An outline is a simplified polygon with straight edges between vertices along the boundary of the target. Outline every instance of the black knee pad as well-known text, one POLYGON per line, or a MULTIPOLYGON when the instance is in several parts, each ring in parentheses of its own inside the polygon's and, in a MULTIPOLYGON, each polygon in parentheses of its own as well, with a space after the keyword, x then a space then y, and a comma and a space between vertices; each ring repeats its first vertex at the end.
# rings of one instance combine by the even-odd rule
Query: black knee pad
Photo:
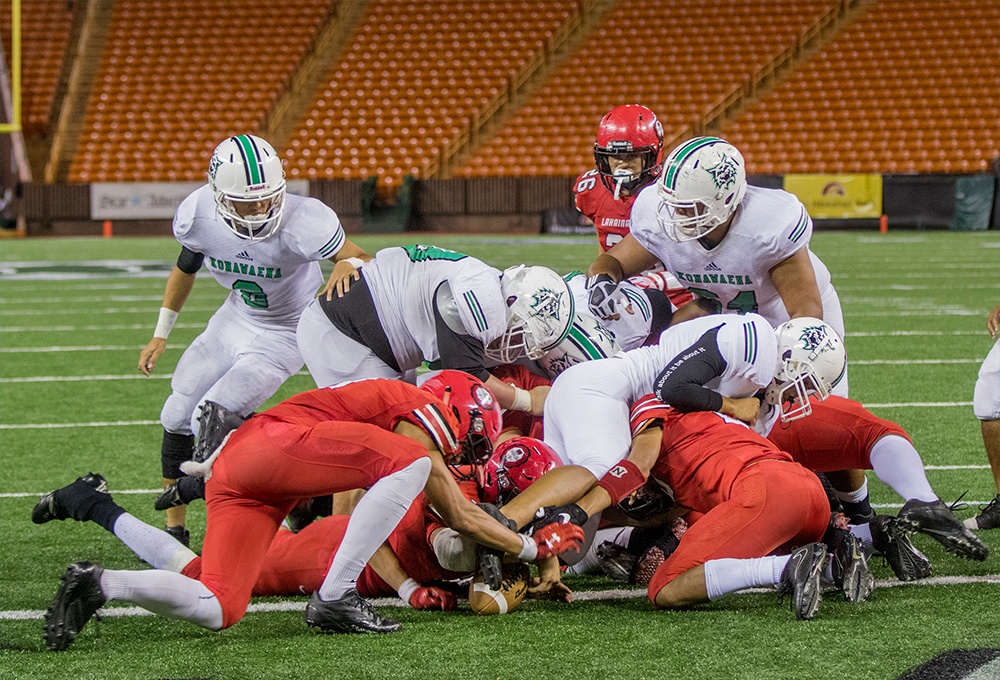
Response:
POLYGON ((195 439, 194 434, 181 434, 164 431, 161 450, 162 477, 166 479, 178 479, 183 474, 180 470, 180 464, 191 459, 194 451, 195 439))

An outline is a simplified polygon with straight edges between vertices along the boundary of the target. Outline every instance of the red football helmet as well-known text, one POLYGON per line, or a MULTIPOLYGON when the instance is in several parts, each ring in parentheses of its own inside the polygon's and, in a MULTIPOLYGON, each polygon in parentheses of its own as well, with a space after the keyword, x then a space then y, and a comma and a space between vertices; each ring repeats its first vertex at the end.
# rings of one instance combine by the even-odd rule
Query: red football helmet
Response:
POLYGON ((484 502, 504 505, 515 497, 546 472, 562 464, 559 457, 549 446, 540 440, 529 437, 515 437, 504 442, 497 447, 488 461, 479 471, 479 483, 481 491, 481 498, 484 502))
POLYGON ((493 451, 493 446, 502 428, 502 417, 500 408, 494 396, 482 382, 473 376, 462 371, 446 369, 423 382, 420 387, 436 397, 452 409, 459 423, 458 441, 462 447, 458 457, 447 462, 451 465, 482 465, 488 461, 493 451))
POLYGON ((611 156, 627 154, 640 154, 642 158, 642 168, 639 174, 620 182, 620 188, 635 194, 641 188, 653 182, 661 174, 663 158, 663 135, 662 126, 650 109, 640 105, 624 105, 613 109, 603 117, 599 125, 594 151, 596 166, 605 187, 614 193, 619 183, 611 169, 609 160, 611 156))

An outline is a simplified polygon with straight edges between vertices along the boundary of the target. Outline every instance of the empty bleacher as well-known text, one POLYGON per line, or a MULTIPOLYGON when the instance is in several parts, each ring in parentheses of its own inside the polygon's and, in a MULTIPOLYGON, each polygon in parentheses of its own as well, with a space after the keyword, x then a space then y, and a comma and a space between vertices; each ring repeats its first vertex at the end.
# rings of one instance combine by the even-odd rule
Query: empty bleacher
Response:
POLYGON ((212 2, 146 2, 142 0, 117 0, 100 68, 83 116, 85 125, 69 170, 69 181, 202 180, 213 146, 230 134, 259 131, 266 115, 288 81, 329 11, 329 0, 288 0, 282 3, 223 0, 212 2))
POLYGON ((574 175, 593 166, 592 146, 600 118, 613 107, 627 103, 640 103, 654 110, 662 124, 668 141, 690 130, 697 119, 751 77, 755 72, 792 45, 816 20, 838 3, 834 0, 776 0, 765 3, 742 0, 708 0, 704 2, 622 0, 580 47, 499 131, 455 174, 463 176, 520 175, 574 175))
POLYGON ((424 176, 426 168, 438 158, 442 150, 465 131, 473 117, 504 92, 519 69, 545 49, 545 41, 579 9, 575 0, 493 2, 477 0, 372 0, 366 16, 285 148, 289 176, 302 178, 379 177, 383 186, 398 184, 404 175, 424 176))
POLYGON ((835 39, 743 115, 723 128, 723 134, 743 149, 751 172, 780 174, 793 172, 930 173, 986 171, 990 159, 1000 155, 1000 4, 995 0, 880 0, 835 39))

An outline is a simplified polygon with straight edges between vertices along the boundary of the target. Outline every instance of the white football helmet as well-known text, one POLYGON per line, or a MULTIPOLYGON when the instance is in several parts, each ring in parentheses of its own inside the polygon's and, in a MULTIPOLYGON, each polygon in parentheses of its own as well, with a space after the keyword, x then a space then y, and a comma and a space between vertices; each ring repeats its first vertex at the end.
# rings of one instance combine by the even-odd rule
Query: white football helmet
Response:
POLYGON ((504 364, 511 363, 520 358, 539 359, 548 351, 556 347, 568 334, 575 318, 575 301, 565 281, 553 270, 540 266, 517 265, 504 270, 501 280, 501 290, 507 306, 507 330, 486 348, 486 354, 489 358, 504 364))
POLYGON ((722 139, 711 137, 699 137, 688 140, 674 149, 665 160, 664 168, 656 184, 656 191, 660 201, 657 210, 657 220, 667 236, 676 242, 695 240, 708 234, 728 219, 735 211, 745 194, 747 184, 744 158, 735 147, 722 139))
POLYGON ((832 390, 844 376, 847 364, 846 351, 842 340, 831 326, 819 319, 810 317, 799 317, 784 323, 775 330, 778 346, 778 363, 773 381, 766 391, 765 401, 779 407, 782 422, 790 422, 811 414, 810 394, 820 401, 828 397, 832 390))
POLYGON ((611 357, 621 351, 613 333, 592 316, 578 312, 566 338, 553 349, 546 353, 538 362, 550 379, 554 379, 565 370, 575 364, 591 360, 611 357))
POLYGON ((240 135, 231 137, 220 144, 213 154, 207 175, 209 183, 215 195, 219 217, 238 237, 252 241, 264 240, 277 232, 280 226, 286 185, 284 172, 281 161, 273 147, 262 138, 251 135, 240 135))

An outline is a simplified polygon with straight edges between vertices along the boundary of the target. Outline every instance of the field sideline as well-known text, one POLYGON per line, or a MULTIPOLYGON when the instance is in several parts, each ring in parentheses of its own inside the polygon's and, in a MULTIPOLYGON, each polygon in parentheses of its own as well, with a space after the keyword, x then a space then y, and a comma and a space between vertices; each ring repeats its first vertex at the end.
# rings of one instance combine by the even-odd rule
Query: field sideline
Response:
MULTIPOLYGON (((170 338, 169 348, 152 379, 141 376, 134 365, 154 326, 165 277, 180 247, 171 238, 5 240, 0 254, 0 550, 0 676, 15 678, 408 678, 558 678, 589 675, 628 678, 893 678, 949 649, 1000 648, 1000 530, 980 534, 992 551, 986 563, 957 560, 920 535, 913 540, 935 565, 932 580, 900 587, 880 558, 872 561, 879 586, 870 602, 853 607, 831 593, 813 622, 798 622, 771 592, 744 592, 688 612, 654 612, 643 593, 596 575, 566 580, 580 596, 572 606, 533 601, 503 618, 475 617, 466 607, 451 615, 392 608, 406 629, 396 636, 329 637, 311 633, 301 621, 305 598, 256 600, 246 619, 227 631, 212 634, 189 625, 142 615, 118 602, 103 622, 91 622, 66 654, 44 652, 40 619, 68 562, 89 558, 112 568, 140 568, 134 556, 98 526, 64 522, 36 527, 28 516, 38 496, 90 470, 104 474, 121 503, 140 519, 162 525, 151 503, 159 473, 159 415, 175 362, 223 299, 226 292, 203 271, 170 338)), ((978 367, 993 344, 985 330, 985 314, 1000 301, 1000 234, 902 231, 882 235, 871 232, 820 232, 811 244, 830 269, 844 307, 852 395, 880 415, 903 424, 921 453, 932 485, 946 503, 963 496, 959 517, 969 517, 995 494, 971 400, 978 367)), ((460 250, 501 268, 521 261, 547 265, 563 273, 588 266, 597 246, 586 237, 490 237, 400 234, 351 238, 371 252, 388 245, 422 242, 460 250)), ((884 512, 895 512, 902 501, 869 473, 873 502, 884 512)), ((304 371, 290 379, 265 407, 313 385, 304 371)), ((193 541, 200 544, 204 516, 202 504, 189 512, 193 541)))

